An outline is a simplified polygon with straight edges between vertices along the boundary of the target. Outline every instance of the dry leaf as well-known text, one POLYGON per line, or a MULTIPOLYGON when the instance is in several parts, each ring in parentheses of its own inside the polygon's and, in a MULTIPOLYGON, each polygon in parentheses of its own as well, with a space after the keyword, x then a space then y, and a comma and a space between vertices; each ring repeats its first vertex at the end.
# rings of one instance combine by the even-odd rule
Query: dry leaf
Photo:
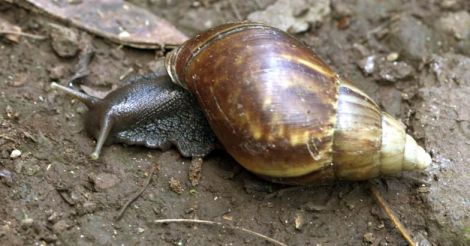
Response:
POLYGON ((97 35, 111 40, 118 43, 138 48, 159 48, 163 45, 177 45, 187 40, 187 36, 177 29, 170 23, 146 10, 121 0, 102 0, 98 1, 92 0, 72 1, 60 0, 56 1, 46 0, 19 0, 16 3, 23 7, 50 15, 97 35))

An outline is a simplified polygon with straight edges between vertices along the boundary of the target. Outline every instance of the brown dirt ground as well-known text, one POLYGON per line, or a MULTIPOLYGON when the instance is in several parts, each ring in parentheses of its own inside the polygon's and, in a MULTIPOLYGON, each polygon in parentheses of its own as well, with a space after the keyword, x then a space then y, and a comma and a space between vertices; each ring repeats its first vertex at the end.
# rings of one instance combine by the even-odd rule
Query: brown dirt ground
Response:
MULTIPOLYGON (((266 182, 245 171, 223 151, 214 152, 205 159, 200 186, 190 187, 188 176, 189 159, 182 158, 175 150, 163 151, 119 145, 107 146, 100 161, 88 160, 95 141, 87 136, 82 121, 84 106, 50 89, 51 81, 64 79, 72 75, 79 56, 61 58, 53 51, 50 38, 39 40, 22 37, 18 43, 11 43, 4 39, 0 41, 0 239, 1 245, 118 245, 265 245, 266 241, 224 227, 182 224, 156 225, 154 220, 168 218, 195 218, 220 222, 253 230, 291 245, 402 245, 406 243, 372 198, 368 190, 368 182, 340 182, 329 186, 311 187, 287 187, 266 182), (147 189, 129 208, 118 223, 113 220, 120 208, 143 184, 156 162, 160 168, 147 189), (181 194, 175 193, 168 185, 172 178, 180 182, 181 194), (9 158, 13 149, 22 150, 21 158, 9 158)), ((350 0, 343 3, 332 1, 333 10, 322 22, 297 36, 311 46, 339 72, 365 91, 389 112, 402 119, 408 129, 433 155, 434 164, 429 170, 378 179, 374 182, 397 215, 421 245, 470 245, 470 194, 468 190, 470 171, 468 163, 470 138, 468 120, 470 101, 466 95, 470 85, 469 40, 455 38, 451 35, 442 35, 439 48, 428 52, 430 56, 417 60, 411 52, 400 52, 399 60, 411 66, 412 71, 403 78, 389 83, 378 72, 366 77, 358 66, 360 60, 369 54, 384 57, 397 50, 396 42, 387 38, 367 38, 370 31, 386 22, 392 15, 409 16, 422 22, 434 33, 445 34, 434 24, 443 16, 464 10, 470 11, 467 1, 452 1, 448 6, 436 1, 392 1, 350 0)), ((135 73, 146 73, 152 61, 159 56, 158 52, 128 48, 94 37, 88 41, 85 31, 77 30, 83 42, 90 42, 96 51, 96 56, 91 65, 93 86, 101 86, 104 90, 119 85, 120 77, 132 68, 135 73)), ((234 13, 228 1, 179 1, 139 1, 132 2, 166 18, 189 35, 211 25, 234 20, 234 13)), ((35 14, 16 6, 0 2, 0 16, 21 27, 23 31, 50 37, 49 23, 61 23, 46 16, 35 14)), ((274 1, 243 2, 233 1, 242 17, 270 5, 274 1)))

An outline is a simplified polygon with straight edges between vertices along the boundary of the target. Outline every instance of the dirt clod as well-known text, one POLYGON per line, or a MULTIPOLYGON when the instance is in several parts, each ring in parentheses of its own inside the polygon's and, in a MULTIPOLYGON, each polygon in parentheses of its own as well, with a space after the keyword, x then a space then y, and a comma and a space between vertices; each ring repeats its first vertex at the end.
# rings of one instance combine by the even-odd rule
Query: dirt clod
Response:
POLYGON ((193 160, 191 160, 191 163, 189 169, 189 179, 192 186, 197 186, 199 183, 201 178, 202 166, 203 162, 202 158, 193 158, 193 160))
POLYGON ((182 194, 184 190, 184 188, 182 186, 180 181, 173 177, 171 177, 169 182, 169 186, 172 191, 178 194, 182 194))
POLYGON ((58 220, 52 227, 52 229, 54 233, 61 233, 66 230, 72 226, 69 221, 65 220, 58 220))
POLYGON ((410 77, 414 74, 414 68, 409 65, 405 62, 398 62, 394 61, 396 62, 386 62, 381 65, 379 75, 382 80, 389 82, 395 82, 398 80, 406 79, 410 77))
POLYGON ((49 76, 50 79, 53 80, 59 80, 65 78, 68 72, 68 68, 65 65, 61 64, 57 64, 59 65, 55 65, 48 68, 49 76))
POLYGON ((52 46, 57 55, 64 58, 68 58, 73 57, 78 53, 79 49, 79 39, 78 35, 76 31, 70 28, 50 23, 51 29, 52 46))
POLYGON ((90 181, 94 184, 94 188, 98 191, 101 191, 114 187, 120 180, 116 175, 108 173, 101 173, 97 174, 90 174, 89 177, 90 181))
POLYGON ((365 233, 363 237, 364 241, 365 242, 370 244, 374 243, 375 239, 375 235, 373 233, 369 232, 367 233, 365 233))

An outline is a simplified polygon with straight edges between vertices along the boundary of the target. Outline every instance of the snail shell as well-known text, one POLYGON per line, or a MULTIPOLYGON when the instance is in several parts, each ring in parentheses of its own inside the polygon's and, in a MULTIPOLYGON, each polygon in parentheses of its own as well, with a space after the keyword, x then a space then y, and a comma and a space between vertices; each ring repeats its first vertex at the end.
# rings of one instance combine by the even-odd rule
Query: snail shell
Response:
POLYGON ((384 174, 391 174, 406 170, 423 169, 431 163, 431 158, 405 131, 401 124, 379 108, 367 95, 341 78, 314 52, 292 36, 275 28, 257 23, 244 22, 223 25, 205 32, 189 40, 166 57, 166 68, 173 82, 191 91, 196 97, 211 127, 226 150, 246 169, 277 182, 296 184, 330 181, 335 179, 354 180, 364 180, 384 174))

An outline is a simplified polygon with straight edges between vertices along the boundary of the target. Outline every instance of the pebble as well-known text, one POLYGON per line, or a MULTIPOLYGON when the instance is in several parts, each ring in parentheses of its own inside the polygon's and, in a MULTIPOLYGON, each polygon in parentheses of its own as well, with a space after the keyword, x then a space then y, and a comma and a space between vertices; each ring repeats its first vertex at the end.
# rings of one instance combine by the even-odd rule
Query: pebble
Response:
POLYGON ((5 169, 0 169, 0 181, 5 184, 9 186, 13 183, 13 175, 9 170, 5 169))
POLYGON ((28 165, 24 167, 24 173, 29 176, 33 176, 40 171, 40 166, 36 164, 31 164, 33 165, 28 165))
POLYGON ((62 26, 50 23, 51 29, 52 47, 59 57, 68 58, 74 57, 78 53, 79 49, 79 40, 77 32, 72 29, 62 26))
POLYGON ((277 0, 276 2, 268 7, 264 10, 254 12, 248 15, 247 19, 252 21, 265 23, 269 25, 291 33, 299 33, 307 31, 311 25, 315 25, 316 23, 320 23, 331 13, 330 4, 330 0, 277 0))
POLYGON ((31 226, 33 223, 35 221, 31 218, 23 218, 25 219, 21 220, 21 225, 27 227, 31 226))
POLYGON ((95 175, 90 173, 89 177, 90 181, 94 184, 94 188, 98 191, 102 191, 111 188, 117 184, 120 180, 116 175, 108 173, 100 173, 95 175))
POLYGON ((358 67, 360 68, 365 75, 369 75, 373 73, 376 69, 375 58, 376 57, 372 55, 362 59, 357 62, 358 67))
POLYGON ((303 209, 309 212, 316 212, 326 210, 326 206, 324 205, 319 205, 312 202, 308 202, 302 206, 303 209))
POLYGON ((19 150, 17 149, 13 149, 15 150, 12 150, 10 154, 10 158, 15 159, 21 156, 22 154, 23 153, 19 150))
MULTIPOLYGON (((432 56, 432 61, 430 65, 431 70, 434 74, 436 78, 439 85, 451 85, 456 84, 465 87, 470 86, 470 57, 455 54, 447 53, 442 56, 436 55, 432 56)), ((460 117, 464 117, 461 114, 460 117)))
POLYGON ((365 233, 363 236, 363 238, 364 242, 372 244, 373 242, 374 244, 375 238, 374 234, 369 232, 370 233, 365 233))
POLYGON ((59 80, 65 78, 66 75, 68 71, 66 67, 62 64, 60 64, 48 68, 49 76, 50 79, 53 80, 59 80))
POLYGON ((66 230, 72 226, 65 220, 59 220, 59 221, 55 223, 52 227, 53 232, 56 233, 60 233, 66 230))
POLYGON ((414 71, 413 67, 412 67, 405 62, 388 62, 381 65, 379 75, 382 80, 390 82, 394 82, 411 77, 413 75, 414 71))
POLYGON ((59 217, 59 214, 56 212, 52 212, 47 219, 49 222, 53 223, 57 221, 59 217))
POLYGON ((294 220, 294 223, 295 229, 300 230, 301 230, 305 223, 305 220, 302 214, 300 213, 296 213, 294 220))
POLYGON ((457 8, 459 3, 459 0, 443 0, 439 2, 439 3, 442 8, 450 10, 453 9, 457 8))
POLYGON ((425 186, 421 186, 417 188, 417 192, 422 193, 429 193, 430 191, 430 187, 425 186))
POLYGON ((399 57, 399 53, 395 52, 393 52, 387 55, 387 61, 388 61, 392 62, 397 60, 399 57))

